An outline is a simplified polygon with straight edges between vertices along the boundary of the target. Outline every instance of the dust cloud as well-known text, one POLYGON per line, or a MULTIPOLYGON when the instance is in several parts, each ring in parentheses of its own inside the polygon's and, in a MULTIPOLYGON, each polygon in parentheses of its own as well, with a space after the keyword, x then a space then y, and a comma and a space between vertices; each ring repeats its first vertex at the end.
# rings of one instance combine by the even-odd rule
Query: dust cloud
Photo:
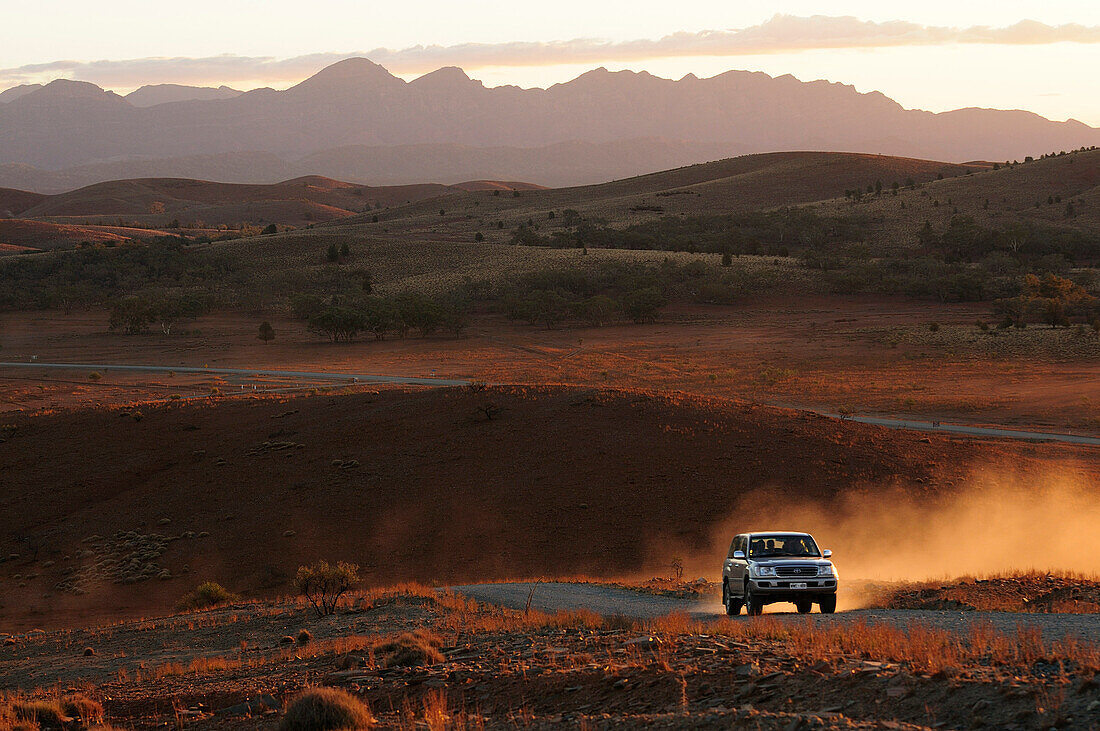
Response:
POLYGON ((693 555, 690 564, 709 576, 719 567, 733 535, 742 532, 773 529, 812 532, 822 548, 830 548, 842 579, 881 581, 914 581, 1032 571, 1100 575, 1100 484, 1086 471, 1067 466, 1038 473, 1023 474, 1001 469, 980 469, 956 489, 930 497, 895 488, 882 491, 858 490, 827 503, 791 500, 765 491, 753 493, 738 506, 737 517, 727 520, 715 534, 708 557, 693 555))

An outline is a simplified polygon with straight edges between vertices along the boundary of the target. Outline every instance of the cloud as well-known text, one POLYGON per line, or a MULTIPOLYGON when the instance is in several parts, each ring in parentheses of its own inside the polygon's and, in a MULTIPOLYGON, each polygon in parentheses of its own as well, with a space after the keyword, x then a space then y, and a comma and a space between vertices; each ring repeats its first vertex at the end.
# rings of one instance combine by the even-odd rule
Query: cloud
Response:
POLYGON ((399 74, 419 74, 444 66, 460 66, 468 70, 489 67, 513 67, 636 61, 673 57, 730 56, 852 48, 882 48, 963 44, 1042 45, 1057 43, 1100 44, 1100 27, 1071 24, 1052 26, 1028 19, 1007 27, 974 26, 963 28, 924 25, 903 21, 873 22, 851 17, 777 15, 762 24, 738 29, 675 33, 662 38, 614 42, 597 39, 486 44, 474 43, 446 46, 418 46, 397 50, 383 48, 349 53, 318 53, 286 59, 229 55, 200 58, 147 58, 127 60, 75 61, 68 60, 0 69, 0 87, 36 82, 61 77, 90 81, 109 88, 131 88, 148 83, 217 84, 266 83, 276 85, 298 81, 337 61, 352 56, 365 56, 399 74))

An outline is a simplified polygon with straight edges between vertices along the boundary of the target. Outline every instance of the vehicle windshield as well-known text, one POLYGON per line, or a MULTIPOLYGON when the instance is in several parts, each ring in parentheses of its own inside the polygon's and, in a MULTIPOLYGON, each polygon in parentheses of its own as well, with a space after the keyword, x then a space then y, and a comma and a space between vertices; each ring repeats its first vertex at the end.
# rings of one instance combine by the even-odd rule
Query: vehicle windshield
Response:
POLYGON ((784 557, 820 557, 820 551, 812 538, 805 535, 764 534, 751 536, 749 548, 749 558, 784 557))

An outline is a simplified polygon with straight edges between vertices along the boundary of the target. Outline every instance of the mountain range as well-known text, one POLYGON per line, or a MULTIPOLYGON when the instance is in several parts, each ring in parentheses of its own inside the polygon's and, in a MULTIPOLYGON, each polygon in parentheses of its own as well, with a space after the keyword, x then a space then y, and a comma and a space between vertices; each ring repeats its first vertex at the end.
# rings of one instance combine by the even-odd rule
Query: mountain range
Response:
POLYGON ((246 92, 165 85, 144 88, 126 98, 86 82, 57 80, 43 86, 18 87, 0 94, 0 185, 51 192, 109 179, 173 175, 259 184, 311 173, 376 185, 431 181, 447 183, 474 178, 521 179, 556 186, 595 182, 739 154, 791 150, 855 151, 953 161, 1020 159, 1046 152, 1100 145, 1100 130, 1076 121, 1055 122, 1029 112, 968 109, 937 113, 906 109, 879 92, 862 93, 842 84, 734 70, 705 80, 692 75, 673 81, 642 72, 595 70, 550 88, 486 87, 457 68, 444 68, 408 82, 366 59, 351 58, 332 65, 284 92, 265 88, 246 92))

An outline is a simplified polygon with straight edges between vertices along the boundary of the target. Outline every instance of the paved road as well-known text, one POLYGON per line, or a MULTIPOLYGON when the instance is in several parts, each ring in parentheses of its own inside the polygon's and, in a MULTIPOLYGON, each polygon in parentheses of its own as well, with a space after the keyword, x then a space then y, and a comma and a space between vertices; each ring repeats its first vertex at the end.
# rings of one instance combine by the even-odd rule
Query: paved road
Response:
MULTIPOLYGON (((721 604, 712 599, 707 601, 683 600, 646 594, 626 589, 595 584, 549 583, 508 583, 455 586, 450 589, 471 599, 514 609, 523 609, 530 595, 532 608, 548 612, 586 609, 605 616, 617 615, 640 619, 650 619, 681 611, 699 619, 712 619, 723 616, 721 604)), ((976 623, 988 623, 1001 632, 1014 634, 1018 627, 1038 627, 1046 640, 1059 640, 1071 635, 1100 645, 1100 614, 1028 614, 1003 612, 888 610, 856 610, 841 612, 834 615, 779 613, 791 605, 777 604, 764 610, 782 621, 811 622, 816 625, 833 624, 839 621, 885 622, 905 627, 917 623, 965 634, 976 623)), ((736 621, 753 621, 743 614, 736 621)))
POLYGON ((439 387, 468 385, 468 381, 462 380, 367 374, 297 371, 261 370, 230 368, 219 368, 172 366, 57 363, 25 362, 0 362, 0 368, 115 371, 159 373, 174 373, 300 379, 410 385, 434 386, 439 387))
MULTIPOLYGON (((21 362, 0 362, 0 368, 117 371, 160 373, 179 373, 318 380, 441 387, 469 385, 468 380, 329 372, 260 370, 232 368, 178 367, 165 366, 21 362)), ((1000 427, 984 427, 868 416, 847 416, 795 405, 782 407, 818 413, 830 417, 899 429, 1003 438, 1028 441, 1049 441, 1096 446, 1100 446, 1100 438, 1087 436, 1011 429, 1000 427)))

